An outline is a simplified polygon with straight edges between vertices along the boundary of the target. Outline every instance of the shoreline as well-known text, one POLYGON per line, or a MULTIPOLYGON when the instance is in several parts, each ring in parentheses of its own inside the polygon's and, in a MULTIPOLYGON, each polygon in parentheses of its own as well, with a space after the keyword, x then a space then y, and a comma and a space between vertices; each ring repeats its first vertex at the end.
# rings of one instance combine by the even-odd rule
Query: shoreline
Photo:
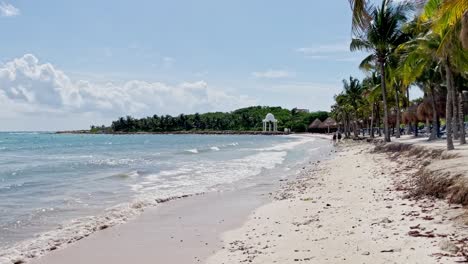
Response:
MULTIPOLYGON (((278 131, 274 132, 272 131, 268 132, 260 131, 194 131, 178 131, 156 132, 92 132, 88 130, 74 130, 70 131, 57 131, 53 134, 74 134, 97 135, 291 135, 296 133, 290 133, 278 131)), ((298 133, 299 135, 302 133, 298 133)))
MULTIPOLYGON (((264 178, 253 186, 224 192, 208 192, 198 196, 192 196, 188 199, 182 199, 147 208, 142 214, 128 222, 111 228, 107 228, 61 249, 52 251, 40 258, 31 261, 35 264, 84 263, 107 263, 120 264, 137 262, 142 263, 152 263, 151 260, 157 259, 165 263, 189 263, 194 260, 199 263, 221 248, 223 243, 219 238, 222 233, 241 225, 250 213, 257 208, 271 201, 273 193, 278 189, 281 182, 286 182, 288 178, 274 176, 274 181, 268 178, 264 178), (182 250, 185 254, 177 254, 182 250)), ((309 166, 309 162, 329 157, 324 153, 317 153, 315 157, 310 157, 302 166, 309 166)), ((294 174, 287 175, 292 178, 294 174)), ((324 142, 324 147, 329 144, 324 142)))
MULTIPOLYGON (((245 206, 238 215, 246 215, 261 204, 255 203, 260 198, 254 197, 248 192, 256 193, 255 189, 254 190, 246 191, 240 191, 239 193, 230 195, 222 195, 209 191, 202 194, 204 195, 193 194, 183 195, 169 199, 157 199, 154 201, 135 201, 125 206, 124 211, 120 212, 118 208, 107 211, 102 215, 92 216, 92 219, 87 217, 73 220, 70 223, 66 222, 57 229, 36 235, 34 239, 24 241, 7 248, 3 248, 4 251, 0 254, 0 263, 34 263, 43 259, 48 259, 45 263, 49 263, 53 255, 62 254, 62 251, 67 252, 69 248, 74 248, 79 244, 87 244, 102 233, 119 231, 108 231, 111 230, 119 230, 126 226, 131 226, 132 229, 139 229, 138 225, 131 224, 137 222, 145 215, 152 215, 152 218, 157 219, 159 208, 173 207, 177 207, 177 204, 190 204, 195 207, 196 205, 195 200, 209 205, 209 198, 218 195, 216 199, 220 199, 225 196, 236 196, 238 201, 250 196, 252 204, 256 206, 245 206), (129 209, 133 212, 130 214, 126 213, 129 209), (179 199, 189 197, 189 199, 179 199), (166 200, 171 202, 166 203, 166 200), (140 205, 141 202, 145 203, 140 205)), ((270 185, 268 190, 264 189, 258 196, 274 191, 276 188, 271 187, 271 183, 268 177, 261 176, 262 182, 258 189, 262 189, 262 186, 270 185)), ((275 174, 274 178, 279 179, 289 174, 283 164, 276 168, 281 172, 275 174)), ((327 154, 331 145, 327 143, 319 143, 327 149, 327 154)), ((318 158, 323 156, 323 153, 318 152, 312 156, 318 158)), ((253 183, 251 179, 244 183, 244 179, 242 184, 248 186, 253 183)), ((307 139, 302 142, 314 142, 314 140, 307 139)), ((104 240, 97 244, 108 244, 104 240)), ((242 222, 237 223, 229 228, 233 228, 242 222)), ((297 164, 288 164, 296 168, 297 164)), ((156 230, 156 225, 151 227, 156 230)), ((218 232, 213 237, 217 238, 218 232)), ((311 150, 315 153, 315 148, 311 150)), ((229 198, 224 200, 229 202, 229 198)), ((219 210, 221 213, 226 211, 219 210)), ((311 160, 310 156, 307 160, 311 160)), ((258 183, 257 180, 252 180, 258 183)))
MULTIPOLYGON (((439 199, 429 196, 413 196, 414 178, 417 173, 428 166, 426 158, 436 165, 438 161, 430 151, 423 155, 419 152, 412 153, 406 149, 402 152, 380 143, 344 141, 338 144, 333 158, 306 162, 299 173, 275 182, 267 182, 259 188, 209 193, 189 199, 176 200, 150 209, 128 223, 104 230, 60 250, 55 251, 31 262, 35 264, 84 263, 152 263, 156 260, 166 263, 184 264, 189 263, 224 264, 245 263, 310 263, 452 263, 456 261, 465 261, 464 253, 468 246, 468 231, 465 227, 468 222, 468 215, 462 206, 448 204, 446 199, 439 199)), ((442 163, 447 162, 443 157, 438 157, 442 163)))

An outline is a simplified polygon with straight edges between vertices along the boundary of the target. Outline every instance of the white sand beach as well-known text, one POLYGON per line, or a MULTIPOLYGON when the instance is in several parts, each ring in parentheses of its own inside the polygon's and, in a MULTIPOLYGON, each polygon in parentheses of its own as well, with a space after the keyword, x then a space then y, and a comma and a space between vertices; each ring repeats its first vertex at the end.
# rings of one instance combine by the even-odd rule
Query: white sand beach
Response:
POLYGON ((386 154, 369 153, 373 147, 369 144, 342 145, 336 159, 317 164, 311 171, 305 170, 296 180, 283 185, 282 190, 277 193, 275 201, 255 210, 241 228, 224 233, 225 248, 219 251, 208 259, 207 264, 234 263, 452 263, 465 260, 459 251, 464 245, 468 233, 466 227, 454 220, 465 212, 460 206, 450 206, 444 201, 431 198, 413 199, 405 199, 405 186, 409 184, 409 177, 418 170, 410 159, 405 163, 389 160, 386 154))

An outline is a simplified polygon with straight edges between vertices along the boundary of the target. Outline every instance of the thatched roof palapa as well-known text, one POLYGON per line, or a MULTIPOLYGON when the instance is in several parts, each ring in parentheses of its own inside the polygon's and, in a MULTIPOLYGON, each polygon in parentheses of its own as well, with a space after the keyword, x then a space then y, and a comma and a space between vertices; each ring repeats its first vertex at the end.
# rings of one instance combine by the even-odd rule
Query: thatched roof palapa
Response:
POLYGON ((330 117, 328 118, 324 121, 323 121, 319 127, 320 128, 336 128, 337 126, 337 122, 333 119, 330 117))
POLYGON ((322 123, 318 118, 316 119, 309 125, 309 129, 314 129, 319 128, 322 123))

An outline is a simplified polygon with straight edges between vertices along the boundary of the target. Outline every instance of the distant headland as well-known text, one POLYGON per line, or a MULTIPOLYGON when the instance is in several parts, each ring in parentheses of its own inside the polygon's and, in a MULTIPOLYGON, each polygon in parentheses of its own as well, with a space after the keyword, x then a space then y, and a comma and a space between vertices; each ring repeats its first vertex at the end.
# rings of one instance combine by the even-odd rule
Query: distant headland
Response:
POLYGON ((231 112, 212 112, 200 114, 198 113, 186 115, 182 114, 177 116, 165 115, 155 115, 142 118, 135 118, 131 116, 121 117, 113 122, 110 126, 102 125, 100 126, 92 125, 89 130, 58 131, 57 134, 169 134, 219 134, 272 135, 287 134, 291 132, 298 133, 303 132, 307 132, 309 126, 314 120, 318 119, 323 121, 329 117, 329 113, 324 111, 311 112, 306 109, 302 109, 294 108, 291 110, 280 107, 258 106, 252 106, 235 110, 231 112), (268 124, 272 121, 264 119, 268 114, 272 114, 275 119, 275 124, 268 124))

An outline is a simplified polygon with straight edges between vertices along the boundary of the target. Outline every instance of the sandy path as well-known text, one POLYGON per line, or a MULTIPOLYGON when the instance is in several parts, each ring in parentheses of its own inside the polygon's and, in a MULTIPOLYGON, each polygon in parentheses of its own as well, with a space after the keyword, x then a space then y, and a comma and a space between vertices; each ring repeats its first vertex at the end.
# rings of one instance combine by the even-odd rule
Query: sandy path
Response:
POLYGON ((457 251, 456 245, 448 240, 466 238, 466 228, 455 226, 449 219, 462 213, 462 209, 455 207, 450 208, 445 202, 428 199, 416 201, 402 198, 404 192, 395 190, 395 183, 405 179, 405 173, 412 173, 409 166, 399 166, 382 154, 369 154, 370 144, 347 146, 344 151, 339 152, 335 159, 318 164, 313 171, 304 171, 296 181, 285 184, 277 196, 277 200, 256 210, 242 227, 224 234, 225 248, 208 259, 207 264, 236 263, 419 263, 453 263, 464 258, 454 256, 448 257, 441 255, 449 255, 457 251), (408 232, 425 237, 410 236, 408 232))

